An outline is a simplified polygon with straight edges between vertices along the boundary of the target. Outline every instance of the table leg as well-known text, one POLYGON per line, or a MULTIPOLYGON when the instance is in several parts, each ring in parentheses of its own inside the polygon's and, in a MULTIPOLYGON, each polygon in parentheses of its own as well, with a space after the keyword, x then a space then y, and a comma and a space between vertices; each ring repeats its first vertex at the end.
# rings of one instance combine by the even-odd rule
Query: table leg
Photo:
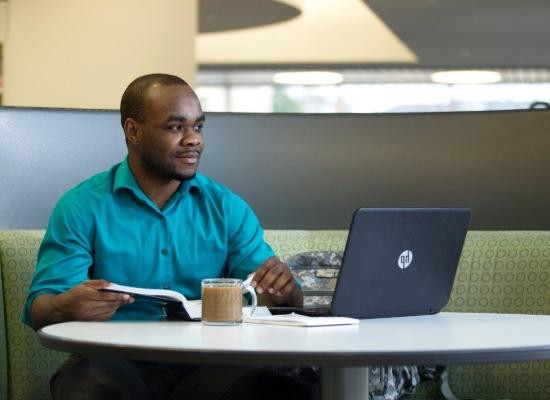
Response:
POLYGON ((321 367, 321 400, 368 400, 368 367, 321 367))

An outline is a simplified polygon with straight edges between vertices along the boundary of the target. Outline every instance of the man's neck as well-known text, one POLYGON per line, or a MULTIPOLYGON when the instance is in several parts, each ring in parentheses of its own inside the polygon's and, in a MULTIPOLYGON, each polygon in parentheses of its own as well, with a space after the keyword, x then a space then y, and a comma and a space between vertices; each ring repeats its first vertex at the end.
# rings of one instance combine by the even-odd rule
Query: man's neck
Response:
POLYGON ((143 193, 144 193, 161 211, 181 185, 181 182, 177 180, 168 178, 162 178, 151 173, 138 162, 129 157, 128 160, 129 167, 143 193))

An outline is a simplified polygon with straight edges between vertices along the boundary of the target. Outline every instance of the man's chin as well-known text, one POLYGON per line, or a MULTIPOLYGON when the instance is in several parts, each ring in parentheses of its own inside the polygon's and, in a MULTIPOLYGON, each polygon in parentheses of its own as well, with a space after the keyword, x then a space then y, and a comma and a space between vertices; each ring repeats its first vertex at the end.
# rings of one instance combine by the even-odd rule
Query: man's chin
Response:
POLYGON ((179 181, 183 182, 191 180, 195 178, 196 176, 197 171, 193 171, 192 173, 176 174, 173 175, 172 178, 179 181))

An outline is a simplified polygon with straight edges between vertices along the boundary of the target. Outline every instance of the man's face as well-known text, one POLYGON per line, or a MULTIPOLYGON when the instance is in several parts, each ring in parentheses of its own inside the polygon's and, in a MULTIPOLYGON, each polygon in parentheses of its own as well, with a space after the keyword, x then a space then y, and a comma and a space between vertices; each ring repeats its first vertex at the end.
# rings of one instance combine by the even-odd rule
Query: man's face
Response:
POLYGON ((137 124, 140 139, 137 151, 143 165, 149 172, 159 177, 183 181, 191 179, 195 176, 204 145, 202 129, 205 118, 198 99, 194 92, 189 86, 181 85, 162 86, 157 84, 148 89, 144 115, 144 122, 137 124))

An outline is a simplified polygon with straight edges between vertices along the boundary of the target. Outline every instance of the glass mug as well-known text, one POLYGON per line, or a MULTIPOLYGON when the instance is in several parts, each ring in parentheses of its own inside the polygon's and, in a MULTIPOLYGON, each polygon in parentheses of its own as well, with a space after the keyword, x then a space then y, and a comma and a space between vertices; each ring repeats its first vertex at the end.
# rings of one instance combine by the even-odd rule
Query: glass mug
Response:
POLYGON ((257 304, 257 298, 255 290, 250 284, 251 279, 243 281, 239 279, 221 278, 214 278, 210 279, 203 279, 201 283, 202 293, 202 323, 209 325, 234 325, 239 324, 243 321, 242 306, 243 293, 250 293, 252 300, 252 307, 250 315, 254 314, 257 304))

